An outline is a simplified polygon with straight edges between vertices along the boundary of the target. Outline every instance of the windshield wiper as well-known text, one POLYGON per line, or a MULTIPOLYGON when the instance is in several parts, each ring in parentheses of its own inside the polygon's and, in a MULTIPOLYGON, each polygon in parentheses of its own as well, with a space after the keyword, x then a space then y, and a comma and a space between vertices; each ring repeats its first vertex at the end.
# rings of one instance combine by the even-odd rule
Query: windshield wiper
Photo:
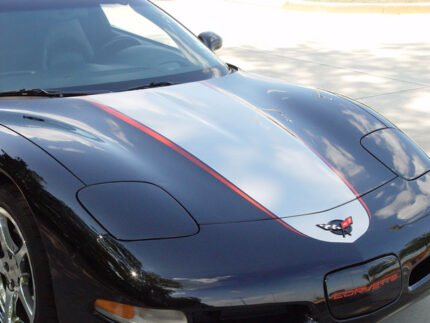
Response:
MULTIPOLYGON (((52 90, 40 89, 24 89, 16 90, 12 91, 0 92, 0 97, 35 97, 58 98, 78 96, 82 96, 96 94, 108 93, 111 91, 101 91, 101 90, 81 92, 52 90)), ((153 82, 144 85, 125 89, 121 91, 128 91, 145 89, 152 88, 169 86, 174 85, 179 83, 167 82, 153 82)))
POLYGON ((37 97, 58 98, 78 96, 81 96, 93 94, 105 93, 108 91, 99 91, 81 92, 53 91, 42 89, 21 89, 19 90, 3 92, 0 92, 0 97, 37 97))
POLYGON ((125 89, 122 91, 129 91, 146 89, 153 88, 161 87, 165 87, 174 85, 178 84, 178 83, 163 81, 165 82, 153 82, 143 85, 135 87, 125 89))

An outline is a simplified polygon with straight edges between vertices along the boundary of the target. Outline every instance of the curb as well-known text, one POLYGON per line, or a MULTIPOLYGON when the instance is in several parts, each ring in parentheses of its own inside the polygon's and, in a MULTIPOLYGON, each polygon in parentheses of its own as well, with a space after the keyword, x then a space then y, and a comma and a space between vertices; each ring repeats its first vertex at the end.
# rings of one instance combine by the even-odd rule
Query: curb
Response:
POLYGON ((335 2, 337 3, 329 2, 319 2, 297 1, 291 0, 283 3, 283 8, 288 10, 312 12, 342 13, 365 13, 388 14, 426 14, 430 13, 430 2, 418 3, 374 3, 376 4, 368 3, 349 3, 335 2))

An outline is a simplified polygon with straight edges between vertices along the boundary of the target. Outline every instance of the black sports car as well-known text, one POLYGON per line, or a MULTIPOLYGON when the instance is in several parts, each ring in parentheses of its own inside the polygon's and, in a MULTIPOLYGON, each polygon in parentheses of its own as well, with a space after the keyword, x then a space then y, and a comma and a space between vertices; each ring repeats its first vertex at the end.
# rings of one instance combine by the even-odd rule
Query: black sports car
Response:
POLYGON ((377 321, 430 293, 430 158, 396 127, 367 107, 335 94, 284 83, 246 73, 231 65, 223 63, 211 52, 222 46, 221 38, 210 31, 196 37, 147 0, 1 0, 0 7, 0 322, 153 322, 157 323, 214 322, 290 322, 377 321))

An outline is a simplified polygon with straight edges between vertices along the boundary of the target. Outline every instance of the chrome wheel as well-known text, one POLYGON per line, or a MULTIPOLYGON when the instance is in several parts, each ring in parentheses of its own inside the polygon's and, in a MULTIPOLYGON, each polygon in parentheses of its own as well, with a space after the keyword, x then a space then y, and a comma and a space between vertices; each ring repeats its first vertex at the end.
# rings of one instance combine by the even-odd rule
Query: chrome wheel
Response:
POLYGON ((0 207, 0 321, 3 323, 34 322, 36 298, 32 267, 26 243, 20 230, 11 216, 6 210, 0 207))

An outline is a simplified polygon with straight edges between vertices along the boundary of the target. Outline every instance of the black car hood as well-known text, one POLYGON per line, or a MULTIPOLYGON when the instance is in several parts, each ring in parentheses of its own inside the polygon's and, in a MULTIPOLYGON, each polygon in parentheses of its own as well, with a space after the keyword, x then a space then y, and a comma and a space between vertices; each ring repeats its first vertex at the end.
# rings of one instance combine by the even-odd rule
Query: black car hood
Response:
POLYGON ((333 217, 332 210, 341 206, 340 214, 359 213, 361 218, 370 216, 360 202, 359 197, 391 180, 397 176, 360 146, 360 141, 366 134, 387 127, 387 123, 357 104, 347 99, 325 92, 282 83, 239 72, 221 78, 154 89, 98 95, 84 98, 16 101, 0 101, 0 107, 4 124, 40 146, 87 184, 118 181, 139 181, 153 183, 168 191, 186 206, 200 224, 221 223, 260 220, 269 214, 276 218, 291 218, 290 222, 301 215, 325 212, 327 221, 333 217), (259 212, 244 212, 237 198, 259 212), (220 209, 218 205, 216 214, 210 211, 214 204, 230 204, 220 209))

